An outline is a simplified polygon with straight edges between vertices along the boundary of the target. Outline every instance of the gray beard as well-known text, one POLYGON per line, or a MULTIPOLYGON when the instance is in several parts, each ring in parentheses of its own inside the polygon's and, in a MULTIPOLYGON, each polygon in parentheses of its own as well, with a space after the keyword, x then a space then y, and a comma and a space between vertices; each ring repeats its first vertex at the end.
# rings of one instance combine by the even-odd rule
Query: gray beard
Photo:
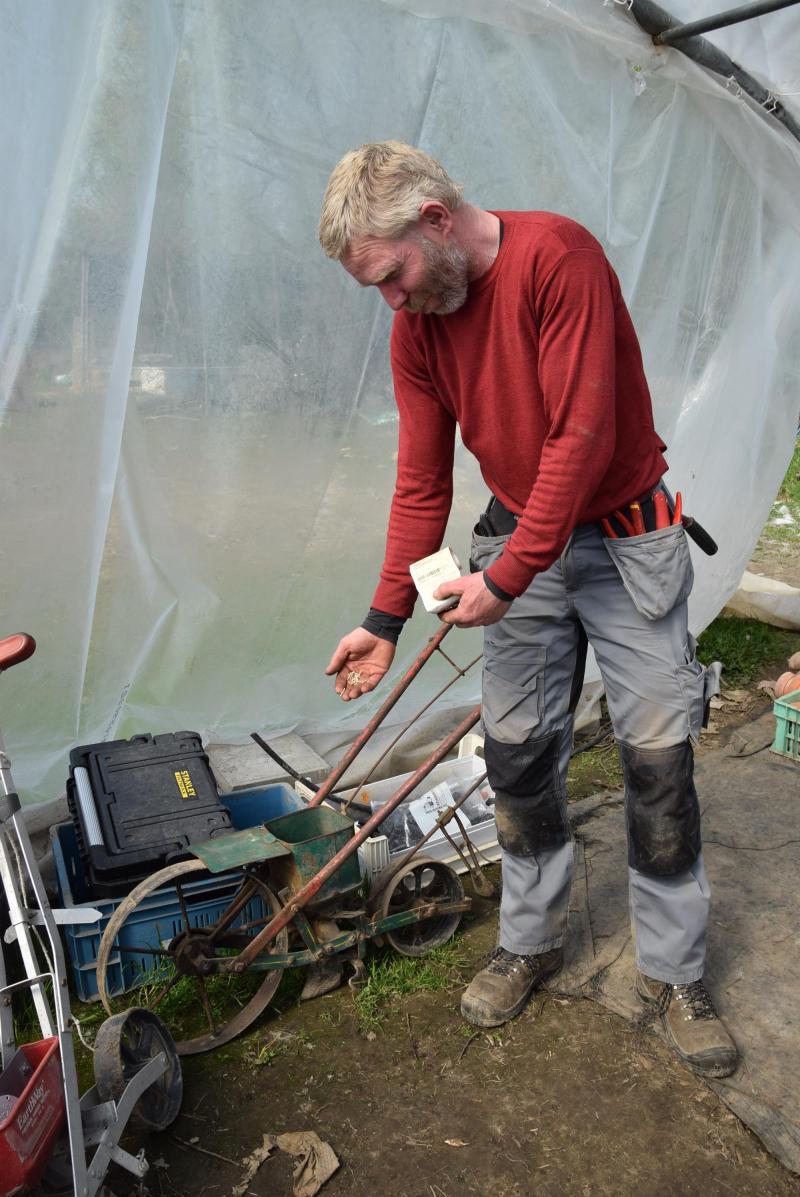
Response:
POLYGON ((422 250, 429 268, 428 284, 430 293, 437 298, 437 307, 432 314, 439 315, 451 314, 461 308, 466 301, 468 294, 468 276, 469 260, 466 251, 457 246, 443 247, 422 236, 421 241, 422 250))

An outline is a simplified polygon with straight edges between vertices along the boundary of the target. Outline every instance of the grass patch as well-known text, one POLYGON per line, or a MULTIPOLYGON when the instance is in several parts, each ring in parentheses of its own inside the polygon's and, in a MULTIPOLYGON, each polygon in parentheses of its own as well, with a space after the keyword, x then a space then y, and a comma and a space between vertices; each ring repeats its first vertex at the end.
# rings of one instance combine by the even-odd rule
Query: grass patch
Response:
POLYGON ((291 1053, 297 1056, 304 1050, 314 1050, 314 1041, 309 1033, 302 1031, 298 1033, 278 1031, 270 1034, 266 1040, 256 1039, 246 1045, 242 1057, 253 1069, 270 1068, 276 1060, 291 1053))
MULTIPOLYGON (((94 1075, 90 1048, 100 1026, 107 1016, 105 1011, 99 1003, 90 1005, 80 1003, 72 994, 70 999, 73 1021, 79 1024, 72 1033, 79 1092, 83 1093, 94 1085, 94 1075), (81 1042, 81 1034, 89 1046, 88 1050, 81 1042)), ((20 991, 14 996, 13 1015, 13 1030, 16 1043, 21 1045, 41 1040, 43 1036, 31 991, 20 991)), ((48 981, 45 986, 48 997, 48 1004, 54 1019, 56 1015, 52 995, 52 984, 48 981)))
MULTIPOLYGON (((163 999, 157 1000, 167 981, 175 975, 170 967, 161 977, 154 973, 144 984, 110 1001, 115 1013, 135 1005, 151 1008, 165 1023, 176 1040, 181 1040, 207 1033, 209 1028, 200 998, 200 992, 197 979, 187 976, 181 977, 163 999)), ((225 974, 205 978, 204 987, 209 999, 215 1022, 219 1025, 229 1022, 251 999, 265 980, 266 974, 260 971, 248 971, 241 975, 225 974)), ((274 1013, 282 1013, 296 1005, 303 984, 304 968, 286 968, 277 991, 266 1008, 274 1013)))
MULTIPOLYGON (((17 991, 14 996, 13 1011, 13 1029, 15 1040, 18 1044, 33 1042, 39 1040, 42 1035, 34 1004, 32 993, 28 990, 17 991)), ((48 980, 45 984, 48 1006, 53 1012, 52 991, 52 983, 48 980)))
POLYGON ((416 993, 446 991, 462 983, 461 970, 466 964, 459 936, 423 957, 409 957, 396 954, 391 949, 367 962, 368 981, 356 994, 355 1002, 357 1018, 362 1031, 374 1030, 386 1019, 389 1006, 398 1000, 416 993))
POLYGON ((735 616, 725 617, 720 616, 712 622, 699 638, 697 656, 705 664, 718 660, 722 662, 724 684, 732 686, 748 684, 758 679, 766 665, 773 660, 790 655, 796 637, 791 633, 756 620, 740 618, 735 616))
POLYGON ((800 504, 800 439, 798 439, 792 459, 778 493, 778 501, 782 501, 788 504, 800 504))
POLYGON ((798 440, 788 468, 770 512, 767 522, 762 532, 758 548, 763 551, 771 546, 783 546, 800 542, 800 440, 798 440), (794 523, 778 523, 772 522, 786 514, 787 510, 793 519, 794 523))
POLYGON ((607 738, 596 746, 572 757, 569 766, 567 778, 567 788, 570 801, 577 801, 603 790, 620 788, 623 783, 622 767, 613 733, 609 732, 607 738))

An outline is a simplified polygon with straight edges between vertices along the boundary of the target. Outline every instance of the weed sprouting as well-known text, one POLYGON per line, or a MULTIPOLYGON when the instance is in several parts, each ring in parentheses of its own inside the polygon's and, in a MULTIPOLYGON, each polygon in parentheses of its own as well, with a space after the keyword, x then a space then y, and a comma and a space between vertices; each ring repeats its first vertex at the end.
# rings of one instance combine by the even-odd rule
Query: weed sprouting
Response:
POLYGON ((623 782, 622 770, 616 743, 610 731, 607 738, 594 747, 574 756, 570 762, 567 783, 570 800, 574 801, 606 789, 616 789, 622 786, 623 782))
POLYGON ((785 552, 800 544, 800 439, 798 439, 792 458, 760 537, 754 556, 757 561, 764 554, 769 555, 771 551, 785 552))
POLYGON ((389 951, 371 960, 367 966, 367 982, 358 992, 355 998, 357 1018, 362 1031, 374 1030, 385 1020, 389 1004, 398 999, 424 991, 447 991, 462 982, 461 970, 466 964, 458 936, 441 947, 433 950, 424 957, 407 957, 389 951))
POLYGON ((792 458, 778 494, 778 500, 790 504, 800 505, 800 438, 798 438, 792 458))
POLYGON ((788 655, 792 650, 795 638, 790 633, 755 620, 721 616, 716 618, 701 635, 698 642, 698 658, 705 664, 718 659, 723 665, 723 684, 730 686, 742 685, 755 680, 766 661, 788 655))

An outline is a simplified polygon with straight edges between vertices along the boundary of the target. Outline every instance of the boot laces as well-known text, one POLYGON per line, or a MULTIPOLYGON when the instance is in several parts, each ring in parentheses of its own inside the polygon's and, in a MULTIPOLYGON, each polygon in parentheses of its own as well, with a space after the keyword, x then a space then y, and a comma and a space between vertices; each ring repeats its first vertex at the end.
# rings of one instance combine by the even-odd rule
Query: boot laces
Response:
POLYGON ((496 947, 489 956, 488 970, 495 974, 509 976, 518 969, 520 965, 528 966, 528 957, 512 953, 501 947, 496 947))
POLYGON ((692 1020, 708 1020, 717 1018, 717 1014, 710 996, 701 979, 691 983, 671 987, 674 997, 682 1003, 689 1011, 686 1017, 692 1020))

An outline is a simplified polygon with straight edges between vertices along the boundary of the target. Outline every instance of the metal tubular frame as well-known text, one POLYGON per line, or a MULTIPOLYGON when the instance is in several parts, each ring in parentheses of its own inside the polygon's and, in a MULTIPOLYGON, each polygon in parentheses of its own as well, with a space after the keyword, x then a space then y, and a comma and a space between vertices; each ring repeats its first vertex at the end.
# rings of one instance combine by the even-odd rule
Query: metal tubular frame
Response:
POLYGON ((467 672, 481 659, 483 654, 479 654, 474 658, 462 669, 454 663, 446 653, 439 647, 438 651, 458 674, 448 682, 421 708, 414 715, 400 730, 374 762, 365 776, 358 784, 352 795, 343 808, 344 811, 355 809, 359 805, 356 800, 364 787, 368 784, 378 767, 415 722, 461 677, 466 676, 467 672))
POLYGON ((670 28, 654 37, 655 44, 673 45, 680 40, 746 21, 797 4, 800 0, 756 0, 756 1, 700 20, 670 28))
MULTIPOLYGON (((57 1037, 64 1097, 66 1129, 74 1197, 93 1197, 105 1190, 104 1179, 111 1159, 140 1179, 149 1169, 142 1150, 136 1158, 118 1145, 137 1099, 167 1070, 167 1058, 162 1051, 152 1058, 127 1084, 118 1101, 100 1101, 96 1086, 80 1096, 73 1037, 74 1021, 71 1012, 64 953, 57 925, 65 913, 50 906, 19 800, 0 806, 0 893, 5 897, 9 910, 10 930, 16 940, 27 978, 9 985, 0 942, 0 1067, 5 1068, 14 1054, 15 1044, 11 998, 16 990, 29 989, 43 1038, 57 1037), (45 928, 38 947, 46 962, 46 971, 40 971, 33 936, 38 926, 45 928), (87 1163, 87 1148, 97 1147, 87 1163), (53 991, 50 995, 45 987, 48 981, 53 991)), ((0 797, 17 799, 10 767, 0 736, 0 797)), ((99 912, 90 909, 86 914, 97 916, 99 912)))
MULTIPOLYGON (((760 108, 765 116, 769 115, 782 124, 794 139, 800 141, 800 123, 784 107, 773 93, 711 42, 699 35, 686 33, 687 26, 681 26, 669 12, 651 0, 630 0, 630 13, 639 26, 652 37, 653 42, 684 54, 699 65, 731 82, 735 83, 742 93, 750 97, 760 108)), ((737 19, 744 20, 756 15, 756 3, 739 10, 743 15, 737 19)), ((783 6, 800 0, 783 0, 783 6)))

